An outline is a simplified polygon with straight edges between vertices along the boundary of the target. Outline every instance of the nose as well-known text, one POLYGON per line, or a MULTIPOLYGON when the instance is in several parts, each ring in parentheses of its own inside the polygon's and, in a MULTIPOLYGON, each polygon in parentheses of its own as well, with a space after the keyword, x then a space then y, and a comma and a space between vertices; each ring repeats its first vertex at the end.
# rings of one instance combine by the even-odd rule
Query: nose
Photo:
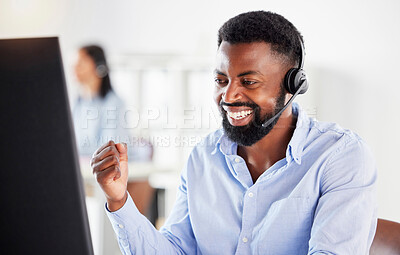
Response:
POLYGON ((224 90, 222 94, 222 98, 224 102, 229 103, 239 102, 242 97, 241 93, 241 89, 240 85, 236 82, 234 81, 230 81, 228 85, 224 88, 224 90))

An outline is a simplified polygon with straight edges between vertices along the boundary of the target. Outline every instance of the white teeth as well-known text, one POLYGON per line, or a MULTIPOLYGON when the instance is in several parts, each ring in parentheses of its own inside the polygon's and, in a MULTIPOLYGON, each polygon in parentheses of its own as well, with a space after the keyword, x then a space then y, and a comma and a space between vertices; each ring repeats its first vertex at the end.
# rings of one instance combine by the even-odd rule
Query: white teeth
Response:
POLYGON ((237 120, 242 119, 251 114, 252 112, 252 110, 245 110, 247 111, 233 112, 228 112, 228 116, 232 118, 237 120))

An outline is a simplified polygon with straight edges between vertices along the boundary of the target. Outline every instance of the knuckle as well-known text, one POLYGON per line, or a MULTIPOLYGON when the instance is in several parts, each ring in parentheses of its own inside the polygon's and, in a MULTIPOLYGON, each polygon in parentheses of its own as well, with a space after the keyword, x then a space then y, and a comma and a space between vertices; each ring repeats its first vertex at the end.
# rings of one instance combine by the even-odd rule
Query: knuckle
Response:
POLYGON ((98 148, 93 152, 92 157, 93 158, 97 155, 98 151, 100 148, 98 148))
POLYGON ((99 163, 94 164, 93 168, 91 169, 93 169, 93 173, 98 173, 102 172, 102 170, 104 163, 103 165, 100 161, 99 163))
POLYGON ((106 152, 106 153, 113 152, 113 147, 107 147, 106 152))
POLYGON ((94 174, 98 172, 98 166, 96 165, 92 167, 92 170, 94 171, 92 171, 94 174))
POLYGON ((101 183, 103 179, 101 174, 97 173, 96 172, 95 176, 98 183, 101 183))
POLYGON ((95 164, 95 159, 93 158, 91 158, 90 162, 90 166, 93 168, 95 164))
POLYGON ((107 183, 107 179, 109 175, 109 173, 101 172, 99 173, 97 173, 96 176, 96 180, 99 184, 103 185, 107 183))
POLYGON ((119 163, 119 158, 117 156, 113 156, 113 162, 115 163, 119 163))

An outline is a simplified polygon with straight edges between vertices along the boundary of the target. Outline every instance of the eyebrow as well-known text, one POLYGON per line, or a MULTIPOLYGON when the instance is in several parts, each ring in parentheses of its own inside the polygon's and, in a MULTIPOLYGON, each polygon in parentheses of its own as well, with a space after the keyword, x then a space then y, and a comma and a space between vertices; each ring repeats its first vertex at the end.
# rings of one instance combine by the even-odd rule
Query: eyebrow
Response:
POLYGON ((215 69, 214 72, 216 74, 224 76, 228 76, 226 74, 222 72, 217 69, 215 69))
MULTIPOLYGON (((263 75, 258 71, 245 71, 247 72, 243 72, 236 76, 239 77, 240 77, 248 75, 263 75)), ((228 76, 226 74, 222 72, 217 69, 215 69, 214 72, 216 74, 224 76, 228 76)))
POLYGON ((260 72, 256 71, 247 71, 242 73, 241 73, 237 76, 240 77, 248 75, 262 75, 260 72))

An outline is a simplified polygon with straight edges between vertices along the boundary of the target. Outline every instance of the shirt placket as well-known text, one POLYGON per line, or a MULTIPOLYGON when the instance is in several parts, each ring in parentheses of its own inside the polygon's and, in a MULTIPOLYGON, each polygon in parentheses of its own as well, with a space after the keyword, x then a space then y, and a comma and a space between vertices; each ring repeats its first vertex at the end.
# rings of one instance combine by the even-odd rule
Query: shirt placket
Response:
POLYGON ((243 202, 242 225, 242 226, 239 238, 238 243, 236 254, 251 254, 251 248, 250 244, 252 241, 252 230, 254 226, 256 218, 256 205, 257 194, 253 185, 244 195, 243 202))
POLYGON ((235 169, 241 182, 246 184, 246 191, 243 195, 243 200, 242 223, 236 251, 236 254, 251 254, 251 249, 250 244, 252 240, 252 230, 254 226, 256 218, 256 203, 257 195, 256 188, 248 182, 253 180, 247 180, 250 178, 246 164, 244 160, 240 156, 236 156, 231 159, 232 165, 235 169))

